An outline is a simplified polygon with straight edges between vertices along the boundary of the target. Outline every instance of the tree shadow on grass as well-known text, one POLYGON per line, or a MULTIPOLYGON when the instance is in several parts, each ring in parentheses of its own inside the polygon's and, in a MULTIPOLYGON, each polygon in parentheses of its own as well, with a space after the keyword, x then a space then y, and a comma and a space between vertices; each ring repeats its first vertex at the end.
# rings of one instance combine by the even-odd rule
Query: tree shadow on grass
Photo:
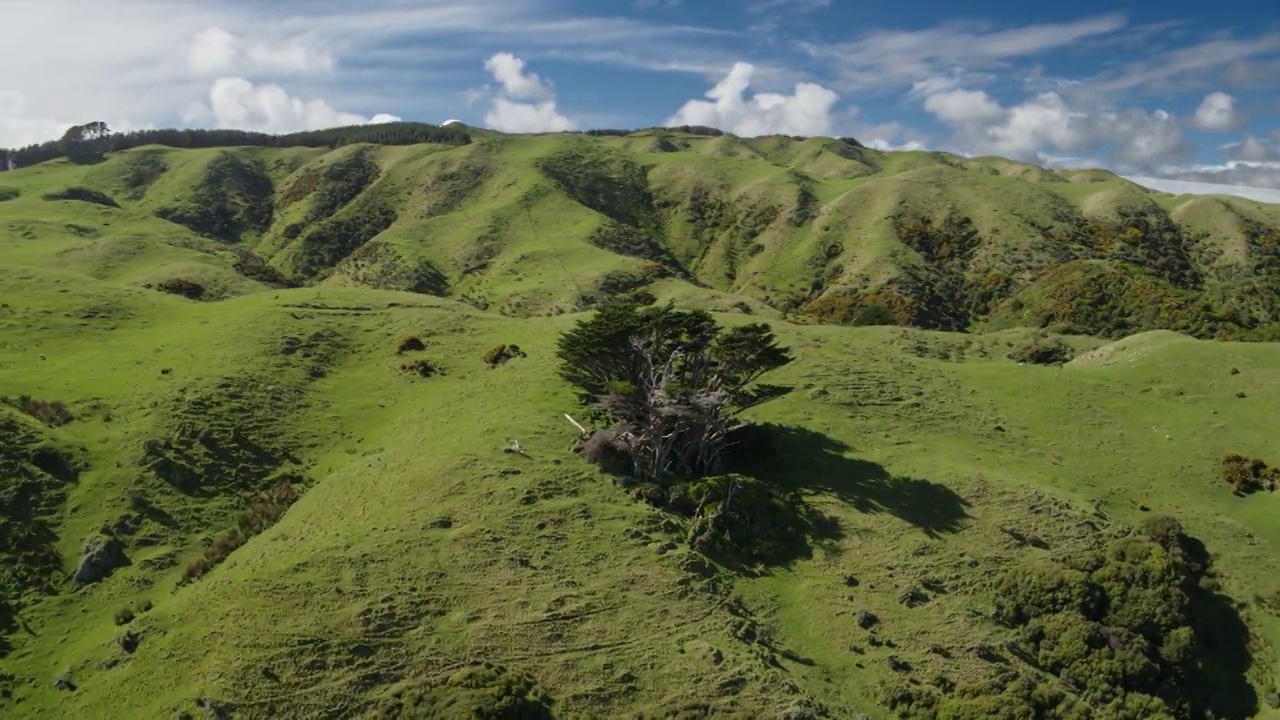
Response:
POLYGON ((968 517, 969 503, 948 487, 923 479, 892 476, 879 464, 847 456, 853 449, 844 443, 821 433, 799 427, 765 424, 754 427, 731 454, 733 469, 759 478, 781 489, 829 495, 865 513, 887 512, 917 527, 931 537, 959 531, 968 517))
MULTIPOLYGON (((1250 648, 1251 632, 1233 600, 1215 588, 1212 583, 1198 582, 1186 589, 1189 601, 1187 616, 1191 619, 1202 657, 1191 674, 1188 686, 1193 702, 1216 717, 1237 720, 1253 717, 1258 711, 1259 699, 1255 689, 1248 680, 1248 672, 1254 662, 1250 648)), ((1202 541, 1183 533, 1177 543, 1193 568, 1197 581, 1202 573, 1212 574, 1210 553, 1202 541)))

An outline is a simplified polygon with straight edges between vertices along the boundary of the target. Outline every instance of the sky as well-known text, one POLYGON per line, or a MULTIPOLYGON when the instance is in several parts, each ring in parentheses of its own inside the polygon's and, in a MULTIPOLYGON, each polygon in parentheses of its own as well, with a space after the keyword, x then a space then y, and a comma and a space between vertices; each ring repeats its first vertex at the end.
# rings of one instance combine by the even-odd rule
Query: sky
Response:
POLYGON ((480 0, 273 1, 18 0, 0 5, 0 23, 9 30, 0 46, 0 148, 57 138, 70 125, 101 119, 117 130, 169 127, 220 127, 279 132, 399 119, 437 123, 452 119, 509 133, 687 124, 710 125, 743 136, 779 133, 851 137, 876 148, 941 150, 970 156, 997 155, 1054 167, 1105 167, 1168 191, 1205 192, 1205 183, 1242 186, 1230 191, 1280 203, 1280 16, 1271 0, 1153 1, 1049 3, 1018 0, 480 0))

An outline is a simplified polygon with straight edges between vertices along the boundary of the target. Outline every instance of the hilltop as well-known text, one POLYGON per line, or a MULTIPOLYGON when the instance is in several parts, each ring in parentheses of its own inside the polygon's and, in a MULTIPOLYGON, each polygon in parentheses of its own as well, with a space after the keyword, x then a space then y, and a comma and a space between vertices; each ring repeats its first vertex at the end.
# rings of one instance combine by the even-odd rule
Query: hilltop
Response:
MULTIPOLYGON (((513 137, 452 127, 440 143, 381 146, 344 138, 340 147, 211 147, 192 151, 143 145, 79 167, 63 159, 8 174, 31 188, 6 205, 8 216, 24 218, 10 232, 40 238, 47 253, 92 245, 103 264, 115 265, 103 243, 84 243, 83 234, 103 232, 93 216, 128 223, 131 237, 160 237, 167 247, 145 253, 183 254, 197 265, 164 270, 162 263, 128 279, 228 296, 269 284, 375 287, 457 298, 516 317, 577 311, 614 292, 678 292, 766 311, 846 324, 887 323, 950 331, 1035 327, 1114 338, 1150 329, 1171 329, 1202 337, 1265 340, 1276 336, 1280 254, 1280 207, 1236 198, 1175 196, 1150 191, 1102 170, 1054 171, 995 158, 966 158, 935 152, 880 153, 849 139, 772 137, 747 139, 695 129, 513 137), (87 198, 50 204, 43 196, 69 188, 94 189, 102 206, 87 198), (39 225, 51 213, 63 221, 39 225)), ((434 137, 420 130, 405 141, 434 137)))
POLYGON ((1280 205, 1154 193, 1104 171, 1056 171, 994 158, 875 151, 847 138, 734 137, 696 128, 514 137, 458 127, 438 142, 324 142, 178 148, 146 143, 81 163, 58 157, 0 174, 0 713, 15 717, 174 717, 183 712, 228 717, 992 717, 1047 697, 1081 698, 1075 717, 1150 717, 1194 707, 1228 718, 1275 716, 1280 610, 1280 496, 1261 487, 1280 460, 1272 420, 1280 395, 1279 307, 1280 205), (743 412, 760 429, 737 473, 777 492, 776 521, 799 530, 800 541, 761 558, 699 552, 684 515, 635 499, 641 492, 573 452, 581 438, 564 414, 598 428, 558 370, 557 339, 615 298, 706 310, 725 328, 766 321, 795 359, 764 377, 778 393, 743 412), (1134 686, 1104 711, 1090 683, 1110 673, 1134 686))

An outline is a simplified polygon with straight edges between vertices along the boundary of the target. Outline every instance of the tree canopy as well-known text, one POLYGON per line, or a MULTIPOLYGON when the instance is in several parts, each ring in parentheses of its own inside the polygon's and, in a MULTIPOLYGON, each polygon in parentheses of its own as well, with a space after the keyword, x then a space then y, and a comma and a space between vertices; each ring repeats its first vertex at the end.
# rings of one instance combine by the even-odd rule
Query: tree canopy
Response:
POLYGON ((613 302, 559 338, 560 375, 580 389, 582 402, 613 420, 612 443, 630 457, 636 477, 663 484, 718 474, 723 468, 723 454, 731 433, 742 424, 734 416, 757 398, 751 387, 763 374, 791 362, 790 352, 778 345, 768 324, 756 323, 723 330, 708 312, 675 310, 672 306, 639 308, 633 303, 613 302))

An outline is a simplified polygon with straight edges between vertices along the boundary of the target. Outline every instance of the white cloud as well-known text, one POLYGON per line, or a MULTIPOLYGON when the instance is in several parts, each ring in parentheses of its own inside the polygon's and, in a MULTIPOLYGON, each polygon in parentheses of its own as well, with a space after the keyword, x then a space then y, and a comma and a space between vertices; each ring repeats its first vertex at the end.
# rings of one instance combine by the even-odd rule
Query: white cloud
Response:
POLYGON ((359 114, 337 110, 322 99, 305 99, 292 96, 280 86, 272 84, 256 85, 246 79, 237 77, 224 77, 215 81, 209 90, 208 105, 196 105, 188 114, 188 122, 211 123, 214 127, 240 129, 274 133, 283 133, 350 125, 373 124, 399 121, 398 117, 383 113, 368 117, 359 114))
POLYGON ((551 86, 534 73, 525 71, 525 61, 509 53, 497 53, 486 61, 485 68, 500 85, 500 91, 493 99, 484 120, 488 126, 499 131, 515 133, 558 132, 574 129, 576 124, 557 110, 555 94, 551 86))
POLYGON ((1104 115, 1098 124, 1101 133, 1115 144, 1114 159, 1125 166, 1143 168, 1162 167, 1183 161, 1193 153, 1194 149, 1187 140, 1178 119, 1166 111, 1158 110, 1149 113, 1139 109, 1132 109, 1123 113, 1104 115))
POLYGON ((1225 147, 1229 160, 1252 162, 1280 161, 1280 145, 1261 140, 1253 136, 1249 136, 1239 143, 1233 143, 1225 147))
POLYGON ((949 125, 962 127, 974 123, 988 123, 1005 117, 1005 110, 985 92, 960 89, 953 89, 928 95, 924 102, 925 109, 949 125))
POLYGON ((1186 167, 1167 167, 1161 169, 1160 176, 1169 179, 1197 182, 1217 183, 1237 186, 1261 188, 1280 189, 1280 160, 1249 161, 1237 160, 1231 160, 1217 165, 1198 165, 1186 167))
POLYGON ((1140 176, 1123 176, 1128 180, 1154 190, 1176 194, 1232 195, 1267 203, 1280 203, 1280 189, 1234 185, 1221 183, 1192 181, 1140 176))
POLYGON ((1088 149, 1092 143, 1084 117, 1070 110, 1061 96, 1053 92, 1041 93, 1022 103, 1009 108, 1003 107, 985 92, 955 89, 927 96, 924 100, 924 108, 956 132, 951 145, 961 152, 977 155, 995 155, 1035 162, 1044 161, 1045 151, 1051 149, 1068 153, 1088 149))
POLYGON ((554 97, 553 89, 537 75, 531 72, 526 73, 524 61, 509 53, 497 53, 486 61, 485 68, 502 87, 503 91, 511 98, 519 100, 545 101, 554 97))
POLYGON ((1191 80, 1208 76, 1220 78, 1224 65, 1233 75, 1242 76, 1257 73, 1260 58, 1280 52, 1280 32, 1273 32, 1251 39, 1217 38, 1193 45, 1172 49, 1152 55, 1146 60, 1125 66, 1120 72, 1092 83, 1096 89, 1119 91, 1143 88, 1177 91, 1184 91, 1191 80))
POLYGON ((827 45, 809 42, 801 46, 812 55, 829 61, 844 86, 859 89, 894 87, 941 75, 955 68, 974 68, 985 69, 1003 67, 1011 60, 1074 44, 1083 39, 1113 33, 1125 27, 1126 19, 1114 13, 1065 23, 1049 23, 996 30, 982 23, 949 23, 926 29, 906 31, 890 30, 874 31, 854 41, 827 45))
MULTIPOLYGON (((1004 107, 985 92, 960 89, 945 89, 924 98, 924 108, 956 132, 950 143, 953 149, 968 154, 992 154, 1031 162, 1048 163, 1052 157, 1094 151, 1106 144, 1110 145, 1112 161, 1126 168, 1157 168, 1182 163, 1195 151, 1177 118, 1164 110, 1146 111, 1135 107, 1121 112, 1073 107, 1057 92, 1043 92, 1013 106, 1004 107)), ((916 86, 946 88, 946 82, 926 82, 916 86)))
POLYGON ((1206 96, 1195 112, 1194 117, 1194 124, 1201 129, 1217 131, 1227 131, 1236 129, 1240 126, 1242 118, 1238 116, 1235 107, 1235 101, 1232 96, 1222 92, 1213 92, 1206 96))
POLYGON ((832 131, 832 109, 840 97, 835 92, 818 84, 805 82, 797 83, 792 94, 756 93, 749 98, 744 96, 750 86, 754 68, 750 63, 738 62, 721 81, 705 94, 710 100, 690 100, 665 122, 666 126, 699 125, 715 127, 734 134, 746 137, 774 134, 803 135, 830 135, 832 131))
POLYGON ((248 42, 219 27, 209 27, 196 34, 191 41, 187 57, 190 68, 200 74, 213 75, 239 71, 277 73, 312 73, 333 71, 335 63, 334 57, 328 49, 318 46, 316 42, 299 37, 277 40, 269 44, 262 42, 248 42))

